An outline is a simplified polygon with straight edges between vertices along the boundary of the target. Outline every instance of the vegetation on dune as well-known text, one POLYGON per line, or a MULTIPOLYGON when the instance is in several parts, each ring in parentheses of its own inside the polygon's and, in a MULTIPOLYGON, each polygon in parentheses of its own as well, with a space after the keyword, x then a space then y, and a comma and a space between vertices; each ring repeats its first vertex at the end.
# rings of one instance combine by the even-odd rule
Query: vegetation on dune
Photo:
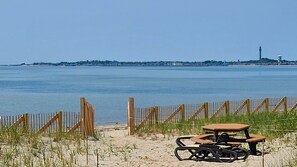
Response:
POLYGON ((139 129, 138 134, 149 133, 177 134, 183 135, 184 134, 196 134, 203 133, 201 127, 204 125, 218 123, 242 123, 251 125, 249 129, 250 133, 252 133, 264 135, 268 137, 268 139, 280 137, 289 132, 293 132, 297 130, 297 112, 269 112, 263 111, 265 112, 260 112, 252 114, 246 115, 233 115, 216 117, 211 119, 190 120, 177 123, 162 124, 158 124, 158 126, 146 127, 139 129))
MULTIPOLYGON (((8 128, 2 127, 0 130, 0 166, 45 166, 81 166, 82 164, 92 163, 85 161, 79 161, 82 157, 86 160, 90 159, 93 164, 98 164, 108 158, 114 156, 123 161, 129 162, 131 158, 131 153, 138 147, 134 144, 121 146, 117 146, 105 140, 103 134, 96 132, 96 136, 99 140, 95 142, 91 140, 84 140, 83 136, 79 133, 55 133, 42 135, 28 131, 27 133, 23 133, 23 129, 18 127, 8 128), (94 143, 101 142, 100 147, 94 143)), ((251 125, 250 129, 250 133, 261 134, 267 136, 268 140, 275 138, 282 138, 288 133, 297 131, 297 112, 260 112, 255 114, 245 115, 237 115, 216 117, 212 119, 190 120, 178 123, 173 123, 164 125, 160 124, 154 127, 147 127, 139 130, 138 135, 149 135, 153 133, 161 133, 165 136, 169 136, 187 134, 193 134, 204 133, 201 128, 203 125, 217 123, 243 123, 251 125)), ((296 158, 293 158, 293 160, 286 164, 290 166, 296 165, 296 158)), ((297 146, 297 140, 294 139, 287 142, 295 141, 294 145, 297 146)))
POLYGON ((67 132, 60 132, 48 134, 40 134, 31 132, 23 133, 23 129, 18 127, 8 128, 2 127, 0 130, 0 166, 6 166, 19 167, 23 166, 32 167, 36 166, 45 167, 66 166, 70 167, 79 166, 100 166, 101 162, 109 158, 114 156, 118 159, 126 162, 130 161, 131 153, 137 146, 134 144, 127 144, 123 146, 118 146, 113 144, 106 140, 100 131, 96 131, 94 138, 84 138, 81 133, 75 132, 71 133, 67 132))
MULTIPOLYGON (((145 127, 137 131, 138 135, 142 135, 150 133, 161 133, 165 135, 176 135, 199 134, 204 133, 202 129, 203 125, 219 123, 241 123, 250 125, 249 132, 255 134, 260 134, 266 136, 267 140, 271 141, 273 139, 277 138, 281 139, 281 142, 284 142, 295 148, 297 147, 297 139, 296 135, 291 136, 290 133, 296 133, 297 129, 297 112, 272 112, 264 111, 256 113, 247 115, 237 115, 223 116, 217 117, 210 119, 190 120, 177 123, 165 124, 164 125, 160 123, 156 126, 152 127, 145 127), (289 135, 285 137, 288 133, 289 135)), ((292 159, 283 163, 281 166, 285 166, 292 167, 297 165, 297 157, 296 153, 292 153, 292 159)), ((269 144, 265 145, 266 149, 275 150, 274 146, 271 147, 269 144)))

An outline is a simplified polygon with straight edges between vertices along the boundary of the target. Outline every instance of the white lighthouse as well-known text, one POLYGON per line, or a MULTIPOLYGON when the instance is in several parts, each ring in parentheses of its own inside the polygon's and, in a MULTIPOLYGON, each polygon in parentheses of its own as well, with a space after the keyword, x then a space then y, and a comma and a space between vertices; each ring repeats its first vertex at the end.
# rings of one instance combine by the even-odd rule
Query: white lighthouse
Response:
POLYGON ((280 55, 277 56, 278 64, 280 65, 282 62, 282 56, 280 55))

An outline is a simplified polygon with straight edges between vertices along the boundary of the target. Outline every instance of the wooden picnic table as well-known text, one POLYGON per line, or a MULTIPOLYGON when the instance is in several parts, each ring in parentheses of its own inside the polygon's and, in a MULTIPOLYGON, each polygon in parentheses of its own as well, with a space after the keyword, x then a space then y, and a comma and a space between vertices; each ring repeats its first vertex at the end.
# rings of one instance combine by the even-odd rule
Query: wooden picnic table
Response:
POLYGON ((203 126, 202 127, 203 130, 212 131, 214 132, 215 139, 217 142, 219 132, 236 132, 241 131, 243 130, 247 139, 250 138, 248 131, 248 128, 251 126, 246 124, 230 123, 232 124, 211 124, 203 126))
MULTIPOLYGON (((228 139, 227 143, 228 142, 233 142, 248 143, 250 148, 250 152, 252 155, 256 155, 257 153, 256 148, 256 144, 261 141, 265 141, 265 136, 254 135, 250 135, 248 131, 250 125, 245 124, 234 123, 230 123, 226 124, 211 124, 203 126, 202 127, 203 130, 213 132, 215 142, 217 142, 219 138, 219 134, 223 132, 235 132, 244 131, 246 137, 238 139, 231 137, 233 138, 228 139)), ((195 141, 199 143, 201 143, 201 139, 203 139, 203 136, 202 138, 198 136, 196 137, 194 137, 190 140, 195 141)))

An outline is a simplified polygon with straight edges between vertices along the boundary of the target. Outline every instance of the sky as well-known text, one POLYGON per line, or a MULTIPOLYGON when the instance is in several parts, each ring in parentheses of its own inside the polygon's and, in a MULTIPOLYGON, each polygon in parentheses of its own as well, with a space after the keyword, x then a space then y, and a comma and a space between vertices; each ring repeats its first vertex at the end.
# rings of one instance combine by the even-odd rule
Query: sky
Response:
POLYGON ((31 0, 21 1, 1 0, 0 5, 0 64, 11 64, 41 62, 56 62, 67 61, 71 62, 89 60, 143 61, 198 61, 215 60, 222 61, 255 60, 259 59, 259 46, 262 46, 262 57, 274 59, 280 54, 284 60, 297 60, 297 0, 291 0, 224 0, 209 0, 205 1, 199 0, 91 0, 84 1, 80 0, 31 0))

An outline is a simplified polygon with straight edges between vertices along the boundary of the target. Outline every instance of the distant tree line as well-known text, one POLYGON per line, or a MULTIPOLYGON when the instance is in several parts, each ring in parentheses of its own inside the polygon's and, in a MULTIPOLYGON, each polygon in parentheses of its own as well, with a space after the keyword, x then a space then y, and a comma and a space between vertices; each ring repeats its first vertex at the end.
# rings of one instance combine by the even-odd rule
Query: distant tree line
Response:
POLYGON ((291 61, 283 60, 281 61, 272 59, 264 58, 260 59, 262 60, 236 61, 231 61, 227 62, 225 61, 221 61, 209 60, 201 62, 173 61, 159 61, 137 62, 127 62, 113 61, 107 60, 103 61, 99 60, 93 60, 89 61, 89 60, 84 61, 72 62, 46 63, 47 62, 38 62, 31 64, 27 64, 23 63, 19 65, 25 65, 46 66, 219 66, 240 65, 297 65, 297 61, 291 61))

